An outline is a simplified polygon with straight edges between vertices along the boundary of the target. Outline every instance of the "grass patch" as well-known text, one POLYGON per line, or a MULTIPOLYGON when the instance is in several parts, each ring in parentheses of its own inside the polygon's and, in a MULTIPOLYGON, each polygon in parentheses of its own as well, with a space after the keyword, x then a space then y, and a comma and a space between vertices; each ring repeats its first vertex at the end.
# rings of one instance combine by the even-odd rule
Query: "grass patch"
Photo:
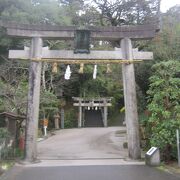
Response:
POLYGON ((0 161, 0 175, 1 175, 6 171, 10 169, 10 168, 14 166, 15 162, 16 161, 0 161))
POLYGON ((161 164, 159 167, 156 168, 158 169, 166 172, 172 174, 178 175, 180 178, 180 167, 179 167, 177 162, 173 162, 168 164, 162 163, 161 164))

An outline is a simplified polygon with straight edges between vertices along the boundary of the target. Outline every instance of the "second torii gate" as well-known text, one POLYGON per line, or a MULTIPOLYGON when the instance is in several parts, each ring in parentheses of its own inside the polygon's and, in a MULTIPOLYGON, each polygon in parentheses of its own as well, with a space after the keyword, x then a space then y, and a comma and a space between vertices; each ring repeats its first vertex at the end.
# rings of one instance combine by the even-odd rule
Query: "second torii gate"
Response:
POLYGON ((87 98, 77 97, 73 97, 74 102, 73 105, 74 106, 79 107, 79 113, 78 122, 78 126, 80 129, 83 125, 84 127, 83 109, 85 107, 97 108, 101 108, 103 109, 102 111, 102 115, 103 123, 104 127, 107 127, 108 125, 108 118, 107 120, 108 112, 108 107, 112 106, 111 101, 112 98, 108 97, 94 98, 96 99, 92 98, 87 98))
POLYGON ((133 61, 138 60, 153 59, 153 53, 149 52, 140 52, 132 48, 132 44, 131 40, 152 39, 158 30, 156 25, 123 26, 121 27, 86 27, 91 33, 91 37, 93 40, 120 41, 121 48, 117 49, 114 51, 93 51, 89 54, 76 54, 72 51, 60 50, 53 50, 43 49, 43 39, 55 39, 70 40, 74 39, 74 35, 78 27, 70 26, 65 27, 41 25, 23 25, 0 22, 0 26, 6 27, 8 36, 13 36, 27 38, 31 38, 31 45, 30 49, 20 50, 9 50, 9 58, 14 59, 30 59, 29 78, 28 108, 27 113, 26 133, 25 152, 25 161, 30 162, 37 160, 37 143, 36 143, 38 123, 39 109, 40 83, 41 79, 41 71, 42 61, 66 63, 70 64, 78 62, 75 60, 86 62, 85 60, 91 60, 92 63, 101 63, 102 59, 104 63, 118 63, 122 62, 123 82, 124 89, 125 109, 126 114, 125 118, 127 126, 129 158, 138 159, 141 157, 139 133, 139 128, 136 97, 136 87, 133 61))

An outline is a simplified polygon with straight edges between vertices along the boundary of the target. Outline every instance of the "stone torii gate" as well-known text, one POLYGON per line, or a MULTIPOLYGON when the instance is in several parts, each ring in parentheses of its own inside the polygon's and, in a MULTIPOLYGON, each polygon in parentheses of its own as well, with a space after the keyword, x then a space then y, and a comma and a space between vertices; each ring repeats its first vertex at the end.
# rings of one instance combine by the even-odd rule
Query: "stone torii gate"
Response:
POLYGON ((125 117, 127 128, 129 157, 133 159, 138 159, 141 157, 139 133, 138 115, 137 110, 136 93, 134 69, 133 60, 138 60, 153 59, 153 53, 149 52, 140 52, 136 49, 132 49, 132 40, 137 40, 152 39, 158 30, 156 25, 120 26, 122 27, 86 27, 91 33, 91 39, 96 40, 115 41, 119 41, 121 45, 121 48, 114 51, 93 51, 89 54, 76 54, 72 51, 60 50, 53 50, 43 49, 43 39, 49 39, 72 40, 74 39, 75 31, 79 28, 74 26, 65 26, 65 27, 42 25, 26 25, 0 22, 0 26, 5 27, 9 36, 24 38, 31 38, 31 45, 30 49, 9 51, 9 59, 30 59, 29 76, 29 82, 28 105, 27 116, 26 131, 25 154, 25 162, 34 162, 37 158, 37 145, 36 141, 38 124, 39 108, 40 85, 41 79, 41 71, 42 61, 68 63, 69 64, 76 63, 76 60, 83 60, 87 59, 94 63, 99 63, 103 60, 108 63, 118 63, 119 60, 127 60, 122 66, 123 79, 125 106, 125 110, 126 114, 125 117))
POLYGON ((108 119, 107 120, 108 112, 108 107, 112 106, 111 101, 112 98, 108 97, 110 98, 105 97, 101 98, 87 98, 77 97, 73 97, 74 102, 73 105, 74 106, 78 107, 79 109, 78 126, 80 129, 83 125, 83 122, 81 121, 85 120, 83 118, 83 108, 88 107, 95 108, 99 107, 97 108, 101 108, 103 109, 102 111, 102 115, 103 123, 104 127, 107 127, 108 125, 108 121, 107 123, 108 119))

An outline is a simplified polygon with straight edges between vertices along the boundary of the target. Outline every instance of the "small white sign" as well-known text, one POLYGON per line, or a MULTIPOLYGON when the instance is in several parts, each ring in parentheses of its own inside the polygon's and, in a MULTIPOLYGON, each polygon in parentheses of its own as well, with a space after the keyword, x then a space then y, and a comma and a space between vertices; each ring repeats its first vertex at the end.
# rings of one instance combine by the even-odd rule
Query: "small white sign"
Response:
POLYGON ((44 126, 44 136, 47 136, 47 126, 44 126))
POLYGON ((150 156, 151 155, 159 148, 156 147, 151 147, 147 153, 146 154, 150 156))

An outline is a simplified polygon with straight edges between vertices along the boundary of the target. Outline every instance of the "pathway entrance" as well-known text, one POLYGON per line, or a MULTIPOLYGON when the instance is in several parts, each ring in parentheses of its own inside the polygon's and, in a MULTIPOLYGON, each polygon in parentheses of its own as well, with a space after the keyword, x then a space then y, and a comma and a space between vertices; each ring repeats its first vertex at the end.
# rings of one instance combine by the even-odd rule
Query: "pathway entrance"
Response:
POLYGON ((94 98, 87 98, 77 97, 73 97, 74 102, 73 105, 79 109, 78 127, 80 128, 83 127, 107 127, 108 125, 108 107, 112 106, 111 101, 112 98, 108 97, 94 98))
POLYGON ((84 125, 84 127, 104 127, 102 116, 101 110, 85 110, 84 125))
POLYGON ((128 157, 128 150, 123 148, 123 142, 127 142, 126 135, 126 131, 125 127, 112 127, 106 128, 93 128, 71 129, 67 129, 56 131, 56 135, 53 136, 44 141, 38 143, 38 158, 42 160, 45 159, 56 159, 60 160, 67 159, 77 160, 84 159, 115 159, 113 158, 120 159, 124 159, 128 157))

